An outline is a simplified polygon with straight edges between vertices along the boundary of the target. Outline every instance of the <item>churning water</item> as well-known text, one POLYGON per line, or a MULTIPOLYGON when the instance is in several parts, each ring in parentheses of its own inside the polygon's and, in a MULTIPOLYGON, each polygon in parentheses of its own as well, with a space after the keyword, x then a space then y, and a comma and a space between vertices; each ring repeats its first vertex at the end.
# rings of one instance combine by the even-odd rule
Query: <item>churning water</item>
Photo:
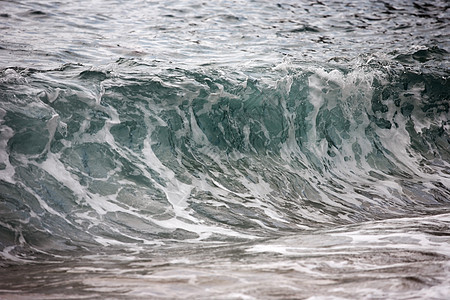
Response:
POLYGON ((143 0, 23 1, 0 1, 0 298, 9 299, 138 299, 444 299, 450 295, 450 158, 449 5, 447 1, 268 1, 147 1, 143 0))

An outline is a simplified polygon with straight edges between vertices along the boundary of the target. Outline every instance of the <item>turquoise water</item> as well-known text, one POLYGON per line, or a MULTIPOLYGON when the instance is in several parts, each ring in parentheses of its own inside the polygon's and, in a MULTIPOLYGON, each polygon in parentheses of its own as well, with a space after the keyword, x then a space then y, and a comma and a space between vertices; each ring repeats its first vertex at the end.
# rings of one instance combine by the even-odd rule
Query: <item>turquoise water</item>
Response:
POLYGON ((444 2, 374 1, 313 2, 284 1, 155 2, 133 1, 24 2, 0 1, 0 280, 0 296, 9 299, 109 298, 202 299, 380 299, 444 299, 450 291, 450 181, 448 4, 444 2))

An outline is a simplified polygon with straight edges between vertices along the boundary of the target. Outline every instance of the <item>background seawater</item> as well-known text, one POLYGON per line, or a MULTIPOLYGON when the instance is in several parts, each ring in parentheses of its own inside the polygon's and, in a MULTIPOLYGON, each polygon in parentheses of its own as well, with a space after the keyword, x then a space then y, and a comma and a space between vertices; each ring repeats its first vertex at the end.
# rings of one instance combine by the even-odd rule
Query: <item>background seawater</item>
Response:
POLYGON ((198 1, 0 1, 0 299, 112 298, 179 299, 445 299, 450 293, 450 267, 449 4, 445 1, 198 1))

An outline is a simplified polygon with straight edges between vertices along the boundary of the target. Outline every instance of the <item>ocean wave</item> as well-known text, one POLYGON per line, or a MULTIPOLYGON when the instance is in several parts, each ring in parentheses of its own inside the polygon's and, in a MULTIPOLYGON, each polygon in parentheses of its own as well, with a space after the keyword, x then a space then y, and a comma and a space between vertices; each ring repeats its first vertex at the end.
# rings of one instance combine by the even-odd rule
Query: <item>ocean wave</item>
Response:
POLYGON ((2 248, 32 249, 39 252, 85 248, 89 245, 115 243, 165 243, 172 240, 200 240, 247 239, 358 222, 442 211, 448 205, 449 189, 448 80, 381 61, 358 59, 356 67, 345 69, 324 65, 299 67, 294 65, 255 70, 197 70, 169 69, 159 73, 126 74, 120 71, 121 60, 115 68, 87 68, 81 65, 53 70, 33 72, 8 69, 2 70, 2 104, 2 167, 0 171, 2 193, 2 248))

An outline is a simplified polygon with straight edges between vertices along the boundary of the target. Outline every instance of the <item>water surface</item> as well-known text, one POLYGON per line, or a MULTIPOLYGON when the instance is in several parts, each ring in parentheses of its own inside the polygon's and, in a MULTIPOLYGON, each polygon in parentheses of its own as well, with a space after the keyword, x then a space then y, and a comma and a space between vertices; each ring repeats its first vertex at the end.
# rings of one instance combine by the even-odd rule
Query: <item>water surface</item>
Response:
POLYGON ((444 299, 450 292, 450 256, 449 37, 449 14, 447 1, 335 1, 328 3, 317 1, 182 1, 1 1, 0 31, 0 296, 9 299, 111 298, 198 299, 444 299))

